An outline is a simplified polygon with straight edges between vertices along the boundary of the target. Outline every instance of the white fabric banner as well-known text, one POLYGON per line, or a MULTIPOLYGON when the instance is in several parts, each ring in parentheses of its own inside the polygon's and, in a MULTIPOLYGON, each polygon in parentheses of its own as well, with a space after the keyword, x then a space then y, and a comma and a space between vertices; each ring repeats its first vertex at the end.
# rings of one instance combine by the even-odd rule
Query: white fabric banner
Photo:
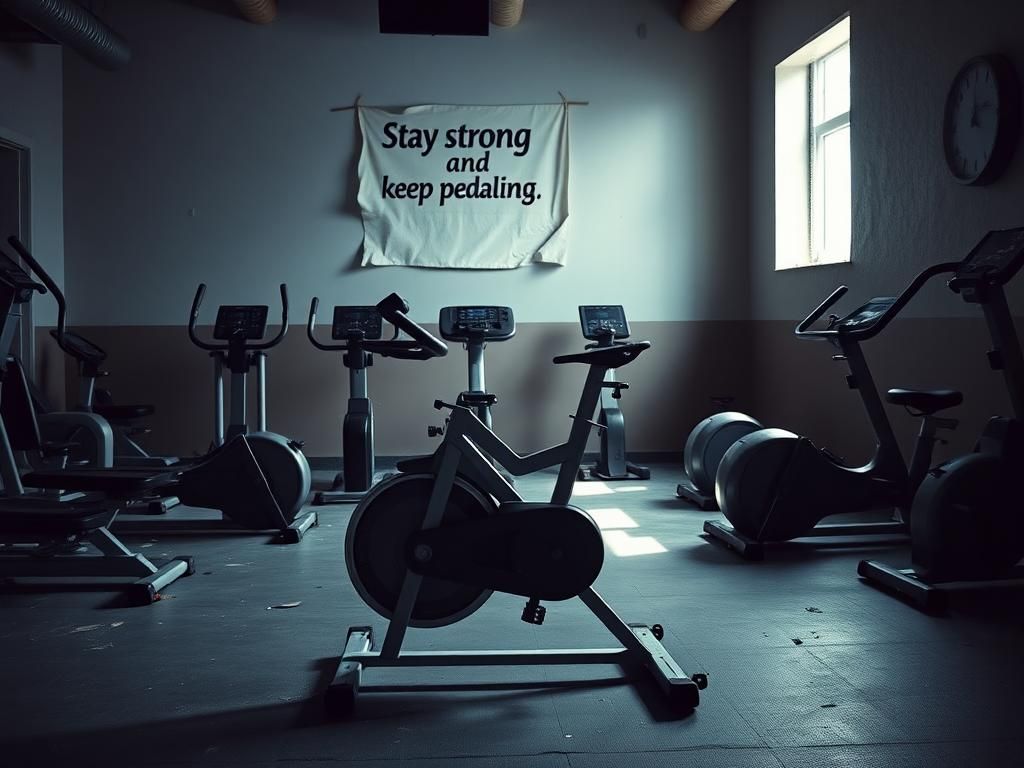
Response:
POLYGON ((412 107, 398 113, 360 106, 358 113, 363 142, 359 165, 359 202, 364 226, 363 265, 396 265, 461 268, 514 268, 534 262, 565 264, 568 181, 568 108, 565 104, 518 106, 466 106, 432 105, 412 107))

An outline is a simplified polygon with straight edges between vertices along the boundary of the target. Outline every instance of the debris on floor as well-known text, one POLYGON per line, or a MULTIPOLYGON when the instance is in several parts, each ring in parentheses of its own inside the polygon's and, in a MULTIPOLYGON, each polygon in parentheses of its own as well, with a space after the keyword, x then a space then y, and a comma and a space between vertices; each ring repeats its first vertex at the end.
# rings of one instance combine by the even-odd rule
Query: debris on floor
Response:
POLYGON ((71 630, 70 634, 93 631, 100 628, 105 625, 99 624, 91 624, 77 627, 71 630))

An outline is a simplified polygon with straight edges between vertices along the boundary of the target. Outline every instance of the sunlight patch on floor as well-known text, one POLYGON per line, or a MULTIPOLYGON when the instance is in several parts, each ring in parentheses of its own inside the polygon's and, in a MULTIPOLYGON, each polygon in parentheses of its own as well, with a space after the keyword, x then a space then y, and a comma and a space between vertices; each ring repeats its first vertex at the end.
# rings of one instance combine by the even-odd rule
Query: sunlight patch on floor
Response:
POLYGON ((573 492, 573 496, 578 496, 583 497, 590 496, 607 495, 615 492, 605 482, 583 482, 577 481, 574 485, 573 492))
POLYGON ((620 508, 599 508, 586 510, 601 530, 634 528, 638 527, 638 523, 620 508))
POLYGON ((657 554, 667 552, 666 548, 652 536, 644 536, 634 537, 626 530, 602 530, 602 536, 613 554, 619 557, 631 557, 643 555, 657 554))

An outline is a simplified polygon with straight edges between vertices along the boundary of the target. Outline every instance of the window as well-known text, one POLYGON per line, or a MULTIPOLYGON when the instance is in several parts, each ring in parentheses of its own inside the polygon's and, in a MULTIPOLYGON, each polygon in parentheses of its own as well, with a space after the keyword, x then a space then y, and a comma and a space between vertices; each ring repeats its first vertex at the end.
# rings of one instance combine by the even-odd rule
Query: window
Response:
POLYGON ((775 75, 775 108, 776 270, 850 260, 852 199, 850 148, 850 19, 846 17, 777 65, 775 75))

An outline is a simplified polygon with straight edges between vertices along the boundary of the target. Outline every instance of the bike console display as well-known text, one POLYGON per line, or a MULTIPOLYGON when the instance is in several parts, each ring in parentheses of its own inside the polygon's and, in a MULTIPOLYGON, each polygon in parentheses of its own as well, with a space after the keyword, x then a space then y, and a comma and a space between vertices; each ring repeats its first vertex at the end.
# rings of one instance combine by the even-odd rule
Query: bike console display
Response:
POLYGON ((896 297, 878 297, 870 300, 835 323, 833 328, 845 332, 861 330, 871 327, 896 301, 896 297))
POLYGON ((599 340, 608 333, 601 333, 602 329, 613 331, 614 339, 624 339, 629 337, 630 333, 629 328, 622 305, 579 305, 579 311, 580 321, 584 337, 589 340, 599 340))
POLYGON ((335 306, 332 325, 332 340, 344 340, 356 335, 365 340, 378 340, 382 338, 383 330, 382 316, 376 306, 335 306))
POLYGON ((259 340, 263 338, 266 332, 269 307, 265 305, 221 305, 218 310, 214 331, 214 338, 218 340, 227 341, 238 338, 249 340, 259 340))
POLYGON ((1024 264, 1024 228, 990 231, 962 262, 956 273, 956 278, 963 280, 984 276, 994 283, 1005 284, 1024 264))
POLYGON ((514 316, 510 307, 502 306, 453 306, 441 308, 439 318, 440 333, 445 340, 461 342, 480 341, 502 341, 512 338, 516 332, 514 316))

